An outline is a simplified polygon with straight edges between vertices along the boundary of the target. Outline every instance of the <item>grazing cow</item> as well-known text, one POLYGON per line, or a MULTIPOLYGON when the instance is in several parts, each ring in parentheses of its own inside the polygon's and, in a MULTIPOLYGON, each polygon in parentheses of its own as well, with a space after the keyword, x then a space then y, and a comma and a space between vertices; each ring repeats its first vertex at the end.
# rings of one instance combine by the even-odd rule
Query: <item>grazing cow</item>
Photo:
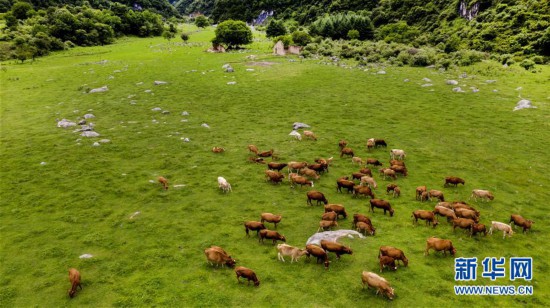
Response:
POLYGON ((487 230, 485 225, 483 224, 474 223, 476 224, 472 225, 471 232, 471 236, 473 236, 477 234, 478 233, 483 233, 485 237, 487 234, 487 230))
POLYGON ((380 270, 381 274, 383 272, 383 268, 387 267, 388 268, 394 271, 398 269, 397 268, 394 258, 393 258, 389 256, 379 256, 380 270))
POLYGON ((341 178, 336 181, 337 183, 337 190, 338 192, 342 192, 341 188, 342 189, 343 188, 347 189, 347 192, 353 192, 353 188, 355 185, 356 184, 352 181, 348 180, 348 177, 344 177, 342 178, 341 178))
POLYGON ((354 153, 352 149, 346 147, 341 150, 340 157, 343 157, 345 155, 351 157, 355 156, 354 155, 354 153))
POLYGON ((340 139, 338 145, 340 149, 342 149, 346 147, 348 143, 347 141, 342 139, 341 141, 340 139))
POLYGON ((279 163, 275 162, 271 161, 273 162, 269 162, 267 166, 268 166, 268 169, 273 170, 280 171, 289 164, 285 163, 279 163))
POLYGON ((423 201, 421 197, 423 192, 427 192, 427 187, 425 186, 420 186, 416 188, 416 200, 418 200, 423 201))
POLYGON ((394 180, 397 180, 396 173, 393 169, 387 168, 383 168, 379 170, 383 175, 385 180, 389 177, 394 180))
POLYGON ((308 259, 310 255, 316 257, 318 263, 321 261, 323 261, 326 270, 327 269, 329 268, 330 262, 328 259, 328 253, 322 248, 318 246, 313 244, 308 244, 310 245, 306 245, 306 250, 308 253, 308 259))
POLYGON ((440 206, 444 207, 455 210, 454 209, 451 202, 447 202, 446 201, 442 202, 438 202, 436 205, 436 206, 440 206))
POLYGON ((162 185, 164 190, 167 190, 168 188, 168 181, 165 177, 159 176, 158 178, 158 182, 162 185))
POLYGON ((477 216, 481 215, 480 214, 480 212, 476 209, 462 202, 452 202, 451 204, 451 208, 456 211, 456 210, 461 209, 465 209, 470 210, 476 213, 477 216))
POLYGON ((248 221, 244 223, 246 235, 249 237, 249 231, 256 231, 258 236, 259 231, 265 229, 267 229, 266 228, 262 222, 254 221, 248 221))
POLYGON ((451 241, 446 239, 442 239, 434 237, 427 239, 427 242, 425 251, 425 255, 429 255, 429 250, 432 249, 436 251, 443 251, 443 252, 445 256, 448 250, 453 257, 456 253, 456 249, 453 246, 451 241))
POLYGON ((301 186, 299 187, 303 187, 303 185, 314 187, 314 183, 306 178, 295 173, 290 173, 289 176, 290 183, 292 188, 294 188, 296 183, 297 184, 301 186))
POLYGON ((74 268, 70 268, 69 271, 69 279, 71 283, 71 289, 68 290, 68 293, 71 299, 75 296, 78 286, 82 290, 81 282, 81 278, 80 274, 78 270, 74 268))
POLYGON ((450 176, 445 178, 445 182, 444 186, 453 185, 456 187, 459 184, 465 184, 465 181, 462 179, 458 177, 452 176, 450 176))
POLYGON ((399 173, 406 177, 408 174, 407 168, 405 166, 397 165, 391 165, 390 169, 394 171, 395 171, 396 174, 399 173))
POLYGON ((263 158, 259 157, 248 157, 248 161, 253 162, 251 163, 265 164, 265 162, 263 158))
POLYGON ((372 172, 370 168, 361 168, 359 171, 359 173, 373 177, 371 176, 373 176, 372 172))
POLYGON ((225 151, 225 149, 221 147, 213 147, 212 150, 213 153, 221 153, 225 151))
POLYGON ((353 219, 354 217, 352 224, 352 228, 354 225, 355 227, 358 222, 364 222, 372 226, 372 222, 370 218, 367 216, 362 214, 356 213, 353 215, 353 219))
POLYGON ((359 180, 364 176, 365 176, 367 175, 360 172, 353 172, 352 175, 352 180, 359 179, 359 180))
POLYGON ((375 139, 373 138, 371 138, 367 140, 367 150, 369 151, 373 148, 375 147, 375 139))
POLYGON ((328 166, 330 165, 321 163, 318 163, 314 164, 308 165, 308 168, 313 170, 318 174, 325 172, 328 172, 328 166))
POLYGON ((437 198, 438 200, 442 202, 445 201, 444 198, 443 192, 440 192, 442 191, 432 189, 428 191, 428 197, 431 202, 432 200, 432 198, 437 198))
POLYGON ((488 233, 491 234, 492 234, 494 229, 498 230, 499 231, 503 231, 503 240, 507 234, 510 238, 513 234, 513 231, 511 225, 500 222, 492 221, 492 224, 490 228, 488 233))
POLYGON ((405 162, 400 160, 390 159, 389 164, 391 166, 401 166, 405 167, 405 162))
POLYGON ((394 288, 392 288, 388 281, 382 277, 376 274, 371 272, 363 271, 362 274, 362 287, 364 288, 366 284, 368 288, 373 288, 377 290, 376 294, 381 293, 387 297, 392 301, 394 297, 394 288))
POLYGON ((291 256, 291 263, 294 261, 298 261, 300 257, 304 255, 308 255, 308 253, 306 249, 302 249, 285 244, 279 244, 277 245, 278 255, 278 260, 285 262, 284 256, 291 256))
POLYGON ((287 164, 288 168, 288 173, 295 172, 296 172, 301 169, 305 167, 307 167, 308 163, 306 162, 298 162, 292 161, 287 164))
POLYGON ((258 153, 257 156, 262 157, 273 157, 273 153, 274 151, 272 148, 271 150, 258 153))
POLYGON ((270 170, 265 170, 266 178, 266 180, 268 180, 273 183, 277 183, 275 184, 282 182, 285 176, 281 172, 270 170))
POLYGON ((386 190, 386 191, 388 195, 389 193, 394 191, 394 189, 398 187, 398 185, 393 183, 389 183, 391 184, 388 184, 386 190))
POLYGON ((534 221, 526 219, 521 216, 517 214, 512 214, 510 219, 510 223, 514 222, 514 225, 521 226, 523 229, 523 234, 526 231, 530 230, 532 225, 534 222, 534 221))
POLYGON ((373 235, 374 237, 376 229, 370 224, 362 221, 359 221, 355 223, 356 231, 357 231, 367 236, 367 234, 373 235))
POLYGON ((305 130, 303 132, 305 137, 307 138, 305 139, 311 139, 316 141, 317 139, 316 135, 311 131, 305 130))
POLYGON ((389 256, 393 258, 397 261, 400 260, 402 261, 404 266, 408 266, 408 260, 404 254, 403 251, 394 247, 388 246, 381 246, 379 250, 379 257, 382 256, 389 256))
POLYGON ((325 213, 333 211, 334 212, 338 215, 337 216, 341 215, 344 217, 342 218, 347 218, 347 213, 344 206, 343 206, 339 204, 328 204, 324 206, 324 209, 325 213))
POLYGON ((266 222, 274 223, 274 228, 277 228, 277 224, 281 221, 282 217, 282 215, 277 215, 270 213, 261 213, 261 221, 262 223, 268 221, 266 222))
POLYGON ((294 138, 301 141, 302 139, 302 138, 301 134, 297 131, 294 130, 290 132, 289 135, 290 136, 296 137, 294 138))
POLYGON ((337 227, 338 225, 337 221, 333 220, 321 220, 319 223, 319 227, 317 231, 318 232, 323 231, 327 231, 328 229, 332 230, 332 227, 337 227))
POLYGON ((324 194, 318 191, 313 190, 307 192, 307 205, 308 203, 311 207, 313 205, 311 201, 312 200, 316 200, 318 206, 322 201, 325 205, 328 204, 328 200, 325 198, 324 194))
POLYGON ((218 185, 221 190, 225 193, 232 191, 231 185, 229 183, 226 179, 220 176, 217 180, 218 180, 218 185))
POLYGON ((429 200, 429 193, 426 191, 425 191, 421 193, 420 197, 420 201, 423 202, 429 200))
POLYGON ((477 201, 477 198, 481 198, 481 199, 486 201, 493 200, 494 198, 493 194, 490 191, 486 190, 474 189, 469 199, 474 198, 475 201, 477 201))
POLYGON ((248 150, 256 155, 258 155, 259 150, 258 149, 255 145, 251 144, 249 145, 248 146, 248 150))
POLYGON ((260 282, 256 275, 254 271, 245 267, 240 266, 235 268, 235 271, 238 282, 240 283, 240 282, 239 278, 242 277, 247 279, 247 285, 253 280, 254 286, 259 286, 260 282))
POLYGON ((457 217, 462 218, 466 218, 471 219, 475 222, 478 223, 479 221, 479 217, 477 213, 475 211, 463 208, 455 208, 455 213, 457 217))
POLYGON ((338 217, 338 215, 337 213, 333 211, 328 211, 330 212, 323 213, 322 217, 321 218, 322 220, 331 221, 336 221, 338 217))
POLYGON ((438 222, 433 211, 421 210, 415 210, 412 214, 412 216, 416 223, 418 223, 418 219, 421 219, 426 221, 426 225, 428 225, 432 224, 434 229, 438 224, 438 222))
POLYGON ((400 196, 400 189, 399 187, 395 187, 393 195, 394 198, 396 198, 400 196))
POLYGON ((342 254, 353 254, 353 252, 350 247, 347 247, 339 243, 325 240, 321 240, 321 246, 325 251, 329 252, 333 252, 337 255, 336 256, 338 260, 342 254))
POLYGON ((447 217, 447 221, 449 221, 452 219, 456 219, 457 217, 453 210, 442 206, 438 206, 436 205, 434 209, 433 213, 442 216, 447 217))
POLYGON ((381 166, 382 166, 382 163, 377 159, 371 158, 367 158, 366 163, 366 165, 381 166))
POLYGON ((264 229, 259 231, 259 236, 260 234, 259 241, 262 241, 260 242, 264 243, 264 238, 267 239, 272 239, 274 245, 276 244, 277 240, 279 240, 283 242, 286 242, 286 237, 280 234, 276 231, 268 230, 269 229, 264 229))
POLYGON ((406 152, 400 149, 392 149, 390 152, 390 158, 392 159, 403 160, 406 156, 406 152))
POLYGON ((204 250, 204 252, 208 262, 213 265, 219 266, 221 265, 222 267, 226 265, 230 267, 234 267, 236 262, 235 259, 231 258, 231 256, 220 247, 218 246, 211 246, 211 247, 204 250))
POLYGON ((304 175, 312 179, 318 180, 320 177, 318 173, 314 170, 311 169, 307 167, 303 168, 298 171, 299 174, 304 175))
POLYGON ((476 223, 474 220, 466 218, 457 218, 452 220, 453 228, 453 232, 455 231, 456 227, 458 227, 464 229, 469 230, 471 234, 472 226, 476 223))
POLYGON ((384 139, 375 139, 375 147, 387 147, 387 144, 384 139))
POLYGON ((364 160, 362 158, 354 156, 353 158, 352 156, 352 164, 356 164, 360 165, 360 166, 364 164, 364 160))
POLYGON ((353 187, 354 191, 354 196, 362 195, 365 196, 370 196, 371 199, 374 199, 375 197, 372 191, 369 186, 363 186, 357 185, 353 187))
POLYGON ((388 201, 380 199, 371 199, 370 201, 371 209, 371 210, 374 214, 374 208, 380 208, 384 210, 384 216, 386 213, 386 211, 389 211, 391 217, 393 217, 394 211, 394 209, 392 209, 390 204, 388 201))
POLYGON ((367 175, 361 177, 360 185, 363 186, 366 184, 372 189, 376 189, 377 188, 377 184, 375 180, 371 177, 367 175))

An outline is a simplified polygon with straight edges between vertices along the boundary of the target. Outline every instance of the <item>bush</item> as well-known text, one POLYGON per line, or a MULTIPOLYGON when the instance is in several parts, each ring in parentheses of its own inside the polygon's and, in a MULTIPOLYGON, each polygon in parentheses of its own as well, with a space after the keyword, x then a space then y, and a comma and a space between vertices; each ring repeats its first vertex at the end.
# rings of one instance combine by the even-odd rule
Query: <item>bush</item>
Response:
POLYGON ((280 35, 282 36, 275 37, 273 40, 274 43, 276 43, 281 40, 285 48, 287 48, 292 45, 293 45, 293 41, 292 36, 288 35, 280 35))
POLYGON ((296 31, 292 33, 292 41, 293 41, 295 45, 301 46, 305 46, 311 42, 311 37, 307 32, 301 31, 296 31))
POLYGON ((182 33, 180 36, 181 39, 185 42, 187 42, 188 41, 190 37, 188 33, 182 33))
POLYGON ((276 20, 272 19, 269 23, 266 29, 266 36, 269 37, 275 37, 285 35, 287 32, 286 28, 282 20, 276 20))
POLYGON ((226 44, 228 49, 251 43, 253 37, 252 32, 245 22, 241 21, 231 20, 226 20, 218 25, 215 31, 215 38, 211 41, 215 44, 226 44))
POLYGON ((352 13, 341 13, 334 15, 326 16, 318 19, 310 25, 309 30, 310 34, 317 35, 334 39, 343 39, 347 37, 349 31, 354 29, 359 31, 359 39, 364 40, 369 39, 373 37, 373 25, 369 17, 352 13))
POLYGON ((351 29, 353 30, 349 30, 347 34, 347 38, 351 40, 355 40, 359 39, 360 35, 359 31, 355 29, 351 29))
POLYGON ((530 70, 534 68, 535 66, 535 62, 533 60, 529 59, 526 59, 519 63, 521 64, 518 64, 526 70, 530 70))
POLYGON ((210 25, 210 21, 209 20, 206 16, 202 15, 195 17, 195 21, 194 23, 197 27, 201 28, 205 28, 209 26, 210 25))

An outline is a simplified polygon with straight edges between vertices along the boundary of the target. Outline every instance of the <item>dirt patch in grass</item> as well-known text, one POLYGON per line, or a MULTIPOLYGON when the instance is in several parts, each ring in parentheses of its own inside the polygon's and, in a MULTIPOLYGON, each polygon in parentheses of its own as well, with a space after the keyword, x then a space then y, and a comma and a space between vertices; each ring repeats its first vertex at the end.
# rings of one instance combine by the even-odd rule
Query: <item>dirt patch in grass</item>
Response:
POLYGON ((250 66, 255 66, 268 67, 279 63, 274 62, 264 61, 257 62, 255 61, 253 62, 249 62, 245 65, 250 66))

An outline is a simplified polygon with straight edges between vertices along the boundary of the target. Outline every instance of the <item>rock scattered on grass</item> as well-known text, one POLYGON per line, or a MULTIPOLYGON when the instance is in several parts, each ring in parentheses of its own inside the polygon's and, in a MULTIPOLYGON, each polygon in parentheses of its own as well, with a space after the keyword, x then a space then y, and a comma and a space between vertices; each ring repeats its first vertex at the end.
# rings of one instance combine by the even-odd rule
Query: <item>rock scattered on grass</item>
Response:
POLYGON ((99 142, 95 142, 91 145, 95 147, 101 146, 100 145, 100 143, 99 142))
POLYGON ((293 130, 295 130, 303 128, 309 128, 311 127, 307 124, 299 122, 294 122, 293 125, 293 130))
POLYGON ((80 136, 92 138, 101 136, 100 135, 100 134, 94 131, 85 131, 81 133, 80 136))
POLYGON ((136 211, 136 212, 132 214, 129 218, 130 219, 132 219, 138 215, 142 213, 140 211, 136 211))
POLYGON ((164 85, 169 83, 165 81, 154 81, 154 85, 164 85))
POLYGON ((425 84, 421 85, 421 87, 430 87, 434 85, 430 83, 425 84))
POLYGON ((163 110, 159 107, 154 107, 156 108, 152 108, 151 111, 159 111, 163 110))
POLYGON ((105 92, 109 90, 107 86, 101 86, 103 87, 91 89, 88 93, 96 93, 105 92))
POLYGON ((81 259, 88 259, 93 257, 93 255, 89 254, 84 254, 78 257, 81 259))
POLYGON ((227 85, 234 85, 238 82, 232 81, 231 82, 227 82, 227 85))
POLYGON ((58 120, 57 127, 67 128, 70 127, 78 125, 77 124, 77 123, 70 121, 66 119, 63 119, 59 121, 58 120))
POLYGON ((447 80, 446 83, 448 85, 458 85, 458 81, 454 80, 447 80))
POLYGON ((432 80, 426 77, 425 76, 422 80, 425 82, 430 83, 431 81, 432 80))
POLYGON ((452 89, 453 92, 462 93, 466 92, 460 88, 462 87, 456 87, 452 89))
POLYGON ((47 163, 43 161, 43 162, 40 163, 40 165, 46 165, 47 163))
POLYGON ((386 74, 386 71, 382 70, 381 70, 376 73, 378 74, 382 74, 380 75, 386 74))
POLYGON ((207 123, 203 123, 202 125, 201 123, 201 126, 206 128, 210 128, 210 127, 207 123))
POLYGON ((186 111, 183 111, 181 115, 183 116, 187 116, 190 114, 186 111))
POLYGON ((515 109, 514 107, 513 111, 521 110, 522 109, 537 108, 537 107, 532 105, 531 101, 526 99, 522 99, 517 103, 515 109))
POLYGON ((86 114, 83 116, 85 119, 89 119, 94 118, 96 117, 92 114, 86 114))

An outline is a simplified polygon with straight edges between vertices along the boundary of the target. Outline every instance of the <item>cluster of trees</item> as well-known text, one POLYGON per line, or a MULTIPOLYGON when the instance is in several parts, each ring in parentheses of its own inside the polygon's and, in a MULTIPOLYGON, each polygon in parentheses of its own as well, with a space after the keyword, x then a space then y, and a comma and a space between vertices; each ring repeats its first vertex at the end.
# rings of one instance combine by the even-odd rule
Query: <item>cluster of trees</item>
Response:
MULTIPOLYGON (((0 60, 5 60, 11 58, 16 58, 22 61, 47 54, 51 51, 59 50, 74 46, 89 46, 109 44, 113 42, 116 37, 123 35, 134 35, 144 37, 161 35, 164 31, 162 16, 147 10, 136 10, 119 3, 112 3, 111 9, 95 9, 88 6, 75 6, 53 7, 35 10, 31 4, 26 2, 16 2, 4 16, 6 27, 2 30, 0 38, 0 60)), ((175 27, 173 26, 166 31, 175 35, 175 27)))
POLYGON ((370 18, 366 15, 361 15, 353 13, 338 13, 340 14, 331 15, 322 17, 316 20, 309 26, 309 33, 315 36, 328 37, 334 39, 357 39, 364 40, 373 38, 374 28, 370 18))

